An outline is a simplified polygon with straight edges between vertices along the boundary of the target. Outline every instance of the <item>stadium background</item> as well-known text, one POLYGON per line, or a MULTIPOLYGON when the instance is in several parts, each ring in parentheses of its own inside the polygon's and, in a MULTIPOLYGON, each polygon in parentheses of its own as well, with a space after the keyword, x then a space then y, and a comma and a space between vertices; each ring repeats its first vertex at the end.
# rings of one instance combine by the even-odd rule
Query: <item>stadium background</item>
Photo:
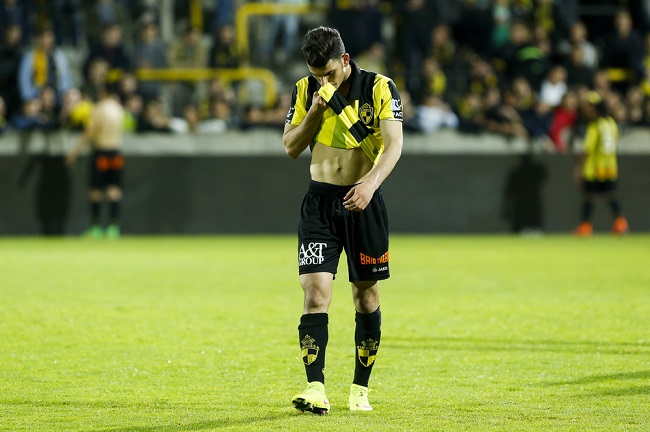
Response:
MULTIPOLYGON (((569 66, 567 48, 571 24, 578 20, 586 24, 588 38, 599 58, 589 85, 570 83, 571 73, 563 80, 578 96, 586 86, 606 93, 609 110, 622 125, 620 186, 623 206, 633 231, 649 231, 648 209, 650 146, 647 133, 650 56, 648 2, 640 1, 383 1, 280 1, 276 2, 212 1, 25 1, 16 2, 16 14, 2 14, 2 30, 21 26, 20 53, 29 50, 40 28, 51 28, 70 66, 73 87, 82 91, 81 101, 91 103, 96 84, 108 80, 113 86, 127 85, 130 77, 138 87, 122 99, 133 115, 124 148, 127 158, 123 223, 124 234, 263 232, 295 232, 298 207, 308 179, 308 158, 292 161, 283 154, 280 133, 292 84, 306 72, 298 49, 270 36, 276 17, 288 16, 299 41, 306 28, 326 23, 340 28, 352 56, 363 67, 383 71, 394 78, 406 102, 407 116, 404 157, 385 186, 395 232, 567 232, 578 222, 579 192, 571 177, 574 153, 578 150, 583 126, 580 121, 555 136, 549 128, 560 104, 542 99, 558 92, 542 91, 548 73, 555 65, 569 66), (608 54, 615 18, 622 10, 631 13, 639 57, 627 65, 608 54), (95 50, 104 29, 118 23, 128 64, 105 64, 95 50), (531 36, 523 45, 535 59, 514 72, 509 38, 519 23, 524 23, 531 36), (178 55, 191 27, 199 30, 197 57, 178 55), (530 88, 519 87, 521 75, 526 75, 530 88), (215 34, 227 42, 215 45, 215 34), (517 116, 502 114, 512 108, 517 116)), ((23 103, 2 92, 6 105, 2 111, 0 147, 0 235, 38 234, 44 218, 65 218, 65 234, 77 234, 87 227, 85 163, 66 170, 61 159, 83 125, 83 102, 67 107, 62 99, 52 112, 41 111, 35 124, 18 121, 23 103)), ((596 209, 595 229, 608 230, 609 215, 603 202, 596 209)), ((3 74, 3 91, 18 87, 3 74)))

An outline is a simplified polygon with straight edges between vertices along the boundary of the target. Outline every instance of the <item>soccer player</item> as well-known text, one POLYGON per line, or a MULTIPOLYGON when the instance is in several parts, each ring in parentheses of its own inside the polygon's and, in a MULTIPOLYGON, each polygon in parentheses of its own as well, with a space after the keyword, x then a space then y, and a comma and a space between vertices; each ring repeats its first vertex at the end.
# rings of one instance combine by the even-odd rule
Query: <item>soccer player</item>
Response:
POLYGON ((93 237, 99 238, 105 235, 109 238, 116 238, 120 236, 119 215, 122 196, 122 179, 124 160, 121 150, 123 138, 125 111, 115 96, 109 93, 108 89, 103 88, 98 102, 91 112, 90 118, 81 137, 69 152, 66 158, 69 165, 73 164, 84 147, 91 144, 93 148, 90 171, 90 186, 89 199, 91 215, 91 227, 87 234, 93 237), (101 222, 101 204, 107 199, 109 206, 109 225, 104 233, 101 222))
POLYGON ((582 207, 582 221, 575 230, 576 235, 587 236, 592 235, 593 229, 591 220, 594 200, 599 195, 603 196, 608 200, 614 219, 612 232, 618 235, 626 233, 629 229, 627 219, 622 215, 621 206, 616 191, 618 174, 617 153, 619 130, 617 123, 611 116, 607 115, 604 103, 600 95, 595 90, 586 94, 583 106, 583 112, 588 122, 583 151, 577 158, 574 176, 582 185, 583 200, 582 207))
POLYGON ((283 143, 288 156, 295 159, 307 148, 311 149, 310 184, 302 205, 298 236, 298 262, 300 283, 304 292, 304 307, 299 326, 299 341, 308 382, 307 390, 292 397, 292 403, 298 410, 326 414, 330 408, 324 387, 325 356, 328 340, 328 309, 331 301, 333 283, 341 253, 345 249, 355 309, 355 369, 348 402, 350 410, 372 410, 368 400, 368 382, 380 343, 381 319, 379 296, 379 281, 389 278, 389 250, 387 214, 383 199, 381 185, 391 172, 400 157, 403 141, 401 100, 395 85, 388 77, 358 68, 348 55, 338 30, 326 27, 319 27, 310 30, 304 37, 302 51, 310 74, 296 83, 285 125, 283 143))

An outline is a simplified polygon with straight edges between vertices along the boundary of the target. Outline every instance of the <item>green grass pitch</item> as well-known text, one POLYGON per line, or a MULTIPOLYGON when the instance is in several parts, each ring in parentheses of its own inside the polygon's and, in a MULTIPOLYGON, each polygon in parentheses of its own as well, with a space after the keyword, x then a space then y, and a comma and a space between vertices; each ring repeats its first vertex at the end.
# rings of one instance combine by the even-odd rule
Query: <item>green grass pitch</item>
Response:
POLYGON ((634 234, 619 239, 605 234, 586 239, 554 235, 537 238, 509 236, 393 236, 391 244, 391 278, 382 284, 383 336, 371 383, 372 412, 349 412, 345 404, 352 377, 354 312, 344 264, 334 285, 325 387, 332 406, 331 415, 320 417, 296 412, 290 405, 291 396, 306 385, 299 349, 297 327, 302 307, 302 292, 298 284, 295 236, 139 237, 110 240, 0 238, 0 430, 67 431, 363 431, 650 431, 650 235, 634 234))

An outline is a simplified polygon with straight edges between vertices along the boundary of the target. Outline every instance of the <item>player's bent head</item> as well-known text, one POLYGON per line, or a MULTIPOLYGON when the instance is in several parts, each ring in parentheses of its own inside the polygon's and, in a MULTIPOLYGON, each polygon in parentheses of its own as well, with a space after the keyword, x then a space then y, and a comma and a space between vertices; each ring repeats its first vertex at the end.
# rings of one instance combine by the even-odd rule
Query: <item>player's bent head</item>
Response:
POLYGON ((321 26, 308 31, 304 38, 302 46, 302 51, 307 65, 318 68, 325 67, 330 60, 335 59, 340 59, 345 53, 345 46, 337 29, 321 26))

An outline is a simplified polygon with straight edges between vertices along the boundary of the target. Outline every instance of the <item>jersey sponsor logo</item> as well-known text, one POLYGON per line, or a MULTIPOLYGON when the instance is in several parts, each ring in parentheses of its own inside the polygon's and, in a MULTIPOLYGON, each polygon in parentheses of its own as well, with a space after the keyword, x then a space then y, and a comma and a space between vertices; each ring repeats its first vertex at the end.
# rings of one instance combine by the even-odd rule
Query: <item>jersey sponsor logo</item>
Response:
POLYGON ((401 99, 392 99, 391 102, 391 109, 393 112, 393 117, 397 120, 402 120, 403 118, 403 112, 402 103, 401 99))
POLYGON ((384 264, 389 262, 389 253, 387 250, 384 254, 379 257, 374 257, 367 255, 363 253, 360 253, 360 261, 361 265, 369 265, 384 264))
POLYGON ((317 242, 311 242, 307 244, 301 243, 299 250, 299 266, 309 265, 313 265, 322 264, 324 260, 324 249, 327 248, 327 243, 317 242))
POLYGON ((373 119, 374 115, 374 109, 369 103, 365 103, 360 107, 359 112, 359 117, 365 125, 370 125, 373 119))

